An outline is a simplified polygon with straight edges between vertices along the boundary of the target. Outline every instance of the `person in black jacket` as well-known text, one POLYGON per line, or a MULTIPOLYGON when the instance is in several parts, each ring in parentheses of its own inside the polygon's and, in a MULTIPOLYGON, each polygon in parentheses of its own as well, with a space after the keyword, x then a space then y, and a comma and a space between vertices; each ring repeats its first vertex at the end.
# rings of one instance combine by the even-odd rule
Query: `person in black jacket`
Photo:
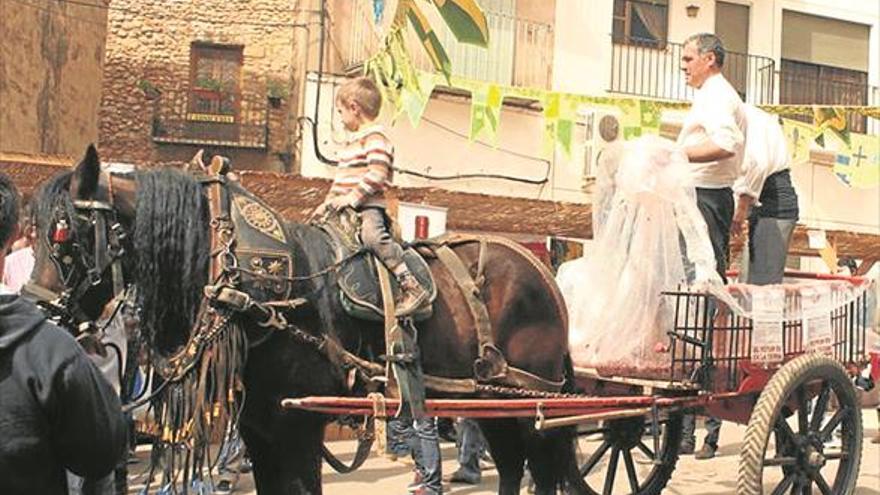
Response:
MULTIPOLYGON (((7 495, 29 494, 66 495, 67 489, 65 469, 87 478, 99 478, 111 472, 126 450, 126 428, 119 400, 113 390, 73 338, 65 331, 46 321, 46 315, 33 304, 0 288, 0 493, 7 495)), ((0 276, 7 249, 15 237, 19 214, 18 193, 6 175, 0 175, 0 276)))

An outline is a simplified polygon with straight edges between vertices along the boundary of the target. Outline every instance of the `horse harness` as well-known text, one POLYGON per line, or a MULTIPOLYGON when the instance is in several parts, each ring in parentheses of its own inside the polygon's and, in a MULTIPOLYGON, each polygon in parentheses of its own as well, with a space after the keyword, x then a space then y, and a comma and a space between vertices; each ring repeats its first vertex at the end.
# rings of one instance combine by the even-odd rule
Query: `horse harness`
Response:
MULTIPOLYGON (((235 251, 241 248, 242 235, 236 235, 235 226, 246 224, 280 242, 285 239, 280 224, 269 209, 255 202, 230 201, 228 184, 222 175, 211 175, 201 179, 206 188, 211 218, 211 280, 223 280, 205 288, 205 296, 210 304, 245 314, 262 328, 286 332, 296 340, 315 348, 340 370, 350 389, 357 375, 370 384, 386 373, 386 366, 364 359, 345 349, 332 333, 316 335, 302 329, 286 319, 285 312, 308 302, 301 298, 258 301, 241 286, 241 273, 257 278, 283 284, 320 277, 338 270, 361 254, 362 250, 354 250, 323 270, 304 276, 292 277, 292 259, 286 276, 239 267, 235 251), (229 203, 235 203, 237 211, 246 221, 230 222, 229 203)), ((554 393, 561 389, 562 382, 551 381, 510 365, 494 342, 487 309, 480 295, 489 243, 501 243, 518 252, 525 248, 504 239, 456 235, 451 235, 416 244, 419 254, 437 257, 449 270, 465 298, 474 322, 479 344, 478 357, 474 364, 474 378, 458 379, 428 375, 424 377, 426 387, 440 392, 497 394, 502 389, 514 394, 518 391, 554 393), (479 243, 477 274, 473 276, 452 248, 458 244, 479 243)), ((270 338, 273 333, 267 333, 255 346, 270 338)), ((289 291, 279 291, 278 295, 289 295, 289 291)))
POLYGON ((80 301, 90 289, 100 284, 109 269, 111 276, 113 298, 121 302, 125 299, 119 296, 126 290, 122 262, 128 237, 124 227, 118 220, 113 204, 112 188, 109 176, 103 172, 99 177, 99 184, 107 190, 110 198, 109 202, 94 200, 74 200, 72 212, 63 203, 55 205, 50 229, 40 241, 48 247, 49 257, 67 290, 59 293, 31 281, 22 286, 22 295, 33 301, 58 320, 61 325, 70 329, 78 337, 95 333, 97 329, 80 305, 80 301), (91 259, 88 255, 82 241, 77 238, 74 215, 93 226, 94 232, 94 243, 91 259), (82 276, 76 277, 79 270, 86 271, 82 276))
MULTIPOLYGON (((347 377, 349 387, 355 373, 370 383, 386 373, 385 366, 362 358, 345 349, 333 334, 312 334, 289 322, 284 314, 308 302, 304 298, 287 298, 291 282, 321 277, 337 270, 351 259, 342 259, 315 274, 293 277, 293 260, 289 259, 281 272, 266 269, 267 252, 270 266, 285 256, 281 251, 250 246, 237 231, 231 210, 232 203, 249 225, 280 243, 284 241, 283 229, 273 213, 254 198, 240 196, 243 190, 231 195, 228 179, 220 173, 199 177, 207 197, 210 219, 210 246, 209 281, 189 340, 182 349, 169 358, 157 357, 153 365, 166 382, 179 380, 196 366, 204 349, 230 322, 235 314, 243 314, 266 330, 284 331, 298 341, 316 348, 347 377), (259 300, 242 287, 242 274, 275 287, 274 295, 283 297, 259 300), (252 254, 250 267, 241 266, 237 251, 252 254)), ((494 342, 487 309, 480 296, 489 243, 501 243, 512 249, 523 250, 511 241, 477 236, 449 235, 413 245, 423 257, 436 257, 449 270, 462 293, 474 322, 479 348, 474 367, 474 378, 453 378, 425 375, 425 387, 439 392, 476 394, 480 393, 517 395, 552 394, 561 390, 562 382, 551 381, 510 365, 494 342), (476 274, 472 274, 452 248, 466 243, 478 243, 479 251, 476 274)), ((60 294, 30 282, 24 289, 54 316, 70 326, 84 328, 89 321, 79 306, 79 299, 92 287, 100 283, 109 269, 115 297, 125 290, 122 261, 127 233, 116 217, 109 173, 101 172, 99 182, 109 191, 110 201, 74 200, 74 214, 87 219, 94 227, 93 265, 89 263, 83 244, 76 239, 73 219, 63 206, 56 207, 52 230, 46 237, 51 259, 66 286, 74 286, 60 294), (76 281, 75 256, 85 268, 86 274, 76 281)), ((253 347, 267 341, 275 332, 269 332, 248 344, 253 347)))

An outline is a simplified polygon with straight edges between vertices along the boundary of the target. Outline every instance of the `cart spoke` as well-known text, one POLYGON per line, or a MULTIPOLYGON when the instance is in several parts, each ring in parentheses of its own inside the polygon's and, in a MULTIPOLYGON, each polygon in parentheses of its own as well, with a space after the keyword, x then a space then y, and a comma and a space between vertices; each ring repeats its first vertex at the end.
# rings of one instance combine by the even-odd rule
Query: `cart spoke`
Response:
POLYGON ((800 495, 812 495, 811 483, 810 479, 806 477, 798 477, 798 485, 800 489, 800 495))
POLYGON ((603 441, 599 448, 593 453, 587 461, 580 469, 580 473, 582 477, 586 476, 601 459, 604 454, 610 448, 611 444, 607 441, 603 441))
POLYGON ((827 407, 830 397, 831 390, 830 383, 826 382, 823 382, 821 391, 817 398, 813 413, 811 420, 810 431, 818 431, 821 426, 827 407))
POLYGON ((829 441, 833 432, 837 427, 843 419, 846 414, 849 414, 849 410, 846 406, 842 408, 837 410, 832 417, 821 431, 820 433, 820 437, 823 443, 829 441))
POLYGON ((780 457, 777 452, 777 457, 765 459, 763 465, 766 466, 791 466, 796 465, 797 459, 794 457, 780 457))
POLYGON ((807 396, 804 384, 803 386, 798 387, 796 391, 797 406, 798 410, 797 414, 798 418, 798 431, 802 436, 808 433, 808 407, 807 396))
POLYGON ((839 451, 841 452, 829 452, 824 454, 824 457, 828 460, 840 460, 845 459, 849 457, 847 452, 843 451, 839 451))
POLYGON ((603 495, 611 495, 613 490, 614 482, 620 450, 616 445, 612 450, 607 471, 603 491, 603 495))
POLYGON ((792 484, 795 478, 796 474, 792 472, 785 476, 778 486, 776 486, 770 495, 783 495, 789 488, 792 484))
POLYGON ((775 429, 779 436, 777 444, 778 445, 780 441, 786 445, 793 445, 794 443, 795 435, 790 426, 782 416, 778 417, 776 422, 775 429))
POLYGON ((640 441, 637 445, 637 448, 653 461, 655 458, 655 454, 644 442, 640 441))
POLYGON ((633 494, 638 493, 639 489, 639 485, 632 456, 631 450, 627 449, 622 451, 625 465, 630 486, 633 494))
POLYGON ((832 493, 831 487, 829 486, 824 478, 821 473, 817 471, 809 475, 813 481, 819 489, 823 495, 831 495, 832 493))

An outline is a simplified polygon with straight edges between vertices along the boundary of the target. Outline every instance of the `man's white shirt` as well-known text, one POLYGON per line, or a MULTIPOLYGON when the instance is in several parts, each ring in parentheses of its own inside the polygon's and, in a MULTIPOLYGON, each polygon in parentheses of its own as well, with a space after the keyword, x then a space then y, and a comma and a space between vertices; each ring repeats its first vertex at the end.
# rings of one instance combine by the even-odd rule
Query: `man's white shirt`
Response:
POLYGON ((742 175, 737 181, 734 187, 734 192, 738 195, 749 195, 756 200, 760 197, 766 178, 773 174, 789 168, 789 159, 784 132, 776 117, 752 105, 745 105, 749 132, 742 163, 742 175))
POLYGON ((724 188, 733 186, 740 173, 747 127, 747 123, 744 105, 737 92, 721 74, 715 74, 706 79, 701 88, 696 90, 692 106, 684 121, 677 143, 684 147, 700 145, 709 140, 724 150, 734 153, 732 157, 721 160, 691 164, 694 175, 694 183, 696 187, 707 188, 724 188))

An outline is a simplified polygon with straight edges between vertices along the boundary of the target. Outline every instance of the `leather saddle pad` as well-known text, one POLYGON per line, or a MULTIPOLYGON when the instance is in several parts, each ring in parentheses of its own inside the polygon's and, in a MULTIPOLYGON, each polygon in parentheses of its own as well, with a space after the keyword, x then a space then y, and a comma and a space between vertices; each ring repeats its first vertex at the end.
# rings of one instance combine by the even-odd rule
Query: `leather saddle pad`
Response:
POLYGON ((289 299, 291 292, 291 285, 288 280, 294 274, 294 262, 288 246, 288 235, 281 217, 258 198, 235 183, 230 183, 227 190, 231 219, 235 227, 236 239, 234 251, 240 267, 244 269, 241 275, 241 288, 257 301, 263 302, 289 299))
MULTIPOLYGON (((346 312, 353 317, 378 322, 384 321, 383 300, 378 278, 377 264, 381 263, 372 253, 367 252, 351 257, 355 253, 363 247, 358 235, 360 228, 360 221, 356 211, 344 210, 338 215, 333 215, 325 219, 319 225, 329 236, 336 252, 336 260, 351 258, 338 268, 337 277, 342 305, 346 312)), ((431 317, 433 303, 437 295, 436 285, 426 261, 413 248, 405 248, 403 258, 409 269, 429 295, 424 304, 413 313, 412 317, 418 321, 431 317)), ((400 290, 397 280, 391 276, 392 293, 396 296, 400 290)))

